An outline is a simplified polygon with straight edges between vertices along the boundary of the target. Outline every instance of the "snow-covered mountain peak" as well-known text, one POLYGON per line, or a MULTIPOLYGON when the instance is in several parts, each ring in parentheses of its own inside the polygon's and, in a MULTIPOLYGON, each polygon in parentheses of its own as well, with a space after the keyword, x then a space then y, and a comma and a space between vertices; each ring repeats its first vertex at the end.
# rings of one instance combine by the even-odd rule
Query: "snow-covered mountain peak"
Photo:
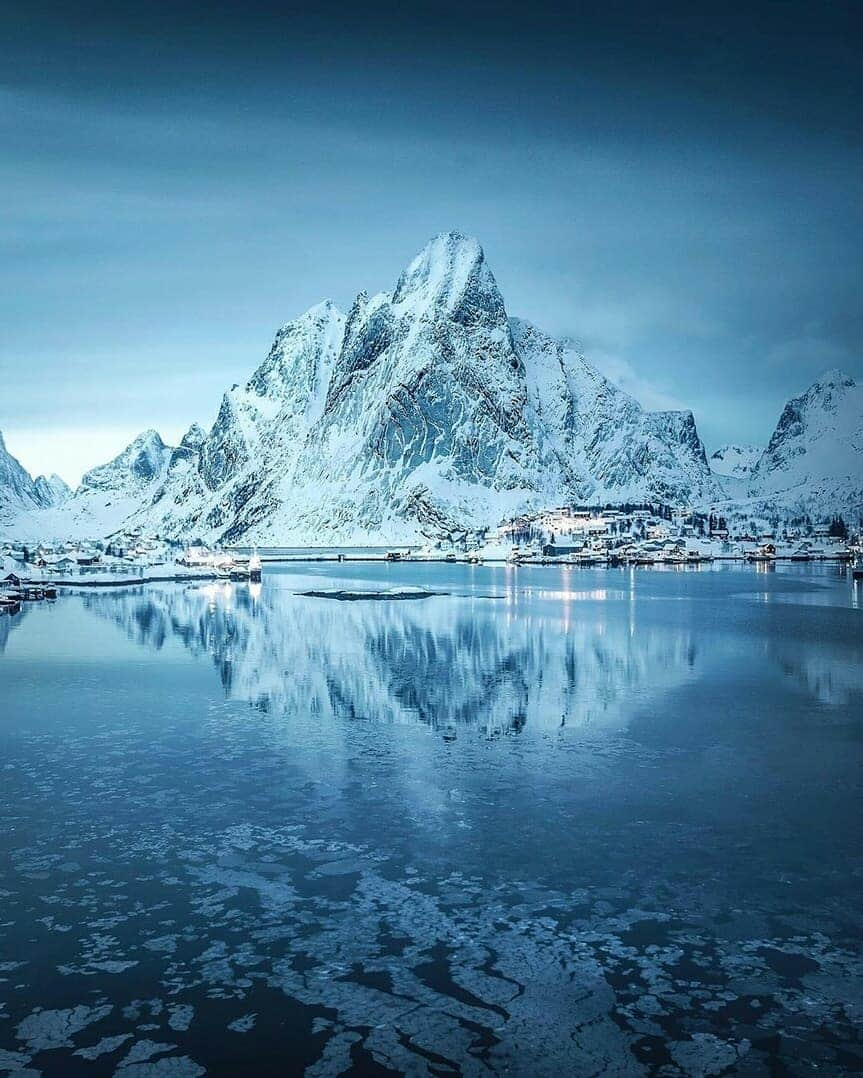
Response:
MULTIPOLYGON (((154 431, 144 432, 113 461, 88 473, 76 495, 44 525, 52 535, 65 530, 107 535, 128 520, 164 534, 218 541, 378 543, 461 535, 552 504, 643 502, 708 506, 737 497, 801 511, 833 511, 862 504, 863 391, 842 371, 830 371, 786 408, 766 452, 747 446, 725 446, 708 461, 691 411, 650 412, 591 366, 573 340, 558 341, 527 321, 508 317, 498 285, 477 240, 452 231, 434 237, 402 272, 393 290, 358 294, 347 317, 328 299, 281 326, 269 352, 249 379, 230 388, 208 433, 194 424, 173 451, 154 431)), ((10 505, 40 508, 40 497, 26 471, 0 451, 0 473, 16 493, 10 505)))
POLYGON ((195 450, 199 449, 205 438, 206 434, 202 427, 196 422, 193 422, 180 441, 180 446, 187 449, 195 450))
POLYGON ((294 321, 298 322, 303 321, 309 322, 328 321, 335 315, 343 318, 344 316, 335 301, 330 298, 327 298, 313 305, 302 315, 294 321))
POLYGON ((798 404, 800 408, 808 408, 817 407, 827 412, 834 413, 851 391, 855 391, 857 387, 853 378, 841 370, 834 368, 821 375, 807 390, 802 396, 791 403, 798 404))
POLYGON ((814 389, 818 387, 825 388, 851 388, 855 386, 856 382, 852 376, 838 368, 831 368, 823 373, 816 381, 811 388, 814 389))
MULTIPOLYGON (((285 419, 312 411, 316 417, 321 412, 333 364, 342 344, 345 331, 345 315, 332 300, 325 300, 309 309, 298 318, 284 324, 278 331, 268 356, 252 376, 246 389, 281 410, 285 419)), ((266 411, 263 401, 257 407, 266 411)))
POLYGON ((775 464, 777 453, 781 453, 783 447, 800 440, 804 434, 810 439, 818 440, 830 431, 834 431, 841 436, 850 432, 851 427, 859 427, 861 420, 861 404, 863 400, 863 393, 850 376, 836 368, 825 373, 802 394, 787 403, 771 438, 762 465, 772 468, 771 457, 775 464))
POLYGON ((393 305, 399 314, 406 306, 421 310, 429 307, 446 312, 456 320, 471 322, 506 319, 503 300, 492 272, 486 261, 482 247, 476 239, 457 232, 447 232, 435 236, 412 261, 401 275, 392 298, 393 305))
POLYGON ((163 472, 171 456, 172 450, 166 446, 157 431, 149 429, 140 434, 114 459, 85 473, 81 482, 81 488, 93 490, 144 488, 163 472))
POLYGON ((181 469, 188 469, 196 464, 200 450, 206 438, 206 433, 198 423, 194 422, 183 436, 179 444, 172 452, 169 464, 169 472, 174 473, 181 469))

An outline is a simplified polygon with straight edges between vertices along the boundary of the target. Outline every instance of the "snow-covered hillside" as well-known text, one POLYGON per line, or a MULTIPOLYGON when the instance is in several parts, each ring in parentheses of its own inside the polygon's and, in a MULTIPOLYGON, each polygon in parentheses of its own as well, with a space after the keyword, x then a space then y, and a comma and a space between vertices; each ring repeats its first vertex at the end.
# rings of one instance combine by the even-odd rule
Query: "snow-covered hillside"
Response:
POLYGON ((748 445, 729 444, 718 449, 709 457, 709 463, 713 472, 721 476, 736 479, 748 479, 752 470, 762 454, 764 448, 748 445))
MULTIPOLYGON (((565 503, 644 501, 733 508, 739 501, 829 513, 861 502, 861 390, 836 372, 788 405, 765 454, 748 447, 725 447, 708 461, 691 412, 650 412, 601 375, 570 343, 554 340, 529 322, 510 316, 479 242, 454 232, 435 237, 405 269, 391 292, 358 295, 347 315, 327 300, 281 328, 268 355, 247 381, 228 389, 209 432, 194 424, 177 447, 167 447, 153 430, 142 434, 114 460, 88 473, 73 497, 49 510, 16 492, 17 528, 41 535, 106 535, 126 524, 181 538, 285 544, 415 542, 493 526, 515 514, 565 503)), ((16 472, 8 488, 23 487, 16 472)))

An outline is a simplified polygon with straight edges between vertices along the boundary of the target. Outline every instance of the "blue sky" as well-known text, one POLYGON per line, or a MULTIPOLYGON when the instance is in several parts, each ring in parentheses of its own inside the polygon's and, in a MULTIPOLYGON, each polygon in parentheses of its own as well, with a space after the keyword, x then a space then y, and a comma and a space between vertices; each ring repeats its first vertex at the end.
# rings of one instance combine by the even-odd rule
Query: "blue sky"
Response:
POLYGON ((147 5, 4 5, 0 68, 0 372, 0 424, 10 449, 34 472, 56 470, 71 482, 148 426, 173 440, 195 419, 209 426, 224 388, 247 377, 266 353, 276 327, 328 295, 346 308, 357 291, 390 288, 404 265, 434 232, 454 228, 479 236, 511 311, 581 341, 588 357, 650 406, 692 406, 706 444, 766 440, 784 402, 830 366, 861 376, 863 233, 860 28, 852 5, 633 5, 453 4, 430 5, 147 5))

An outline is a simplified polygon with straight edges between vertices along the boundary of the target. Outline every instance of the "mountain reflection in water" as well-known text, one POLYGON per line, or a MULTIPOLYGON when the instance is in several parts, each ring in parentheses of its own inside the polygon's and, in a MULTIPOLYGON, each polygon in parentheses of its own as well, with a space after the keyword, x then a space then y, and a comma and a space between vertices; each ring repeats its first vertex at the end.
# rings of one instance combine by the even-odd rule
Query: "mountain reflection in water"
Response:
MULTIPOLYGON (((631 584, 591 588, 553 585, 492 590, 482 595, 438 595, 419 602, 337 602, 297 595, 288 576, 275 576, 262 585, 155 586, 130 592, 85 594, 86 608, 114 621, 136 642, 158 649, 170 638, 179 639, 195 655, 211 655, 227 696, 269 713, 307 711, 325 717, 383 722, 420 722, 453 736, 460 727, 471 726, 488 734, 565 728, 586 734, 625 729, 631 711, 710 668, 757 658, 805 687, 821 704, 847 703, 851 695, 863 693, 863 664, 850 660, 833 640, 821 641, 792 623, 780 634, 754 623, 752 637, 740 632, 753 619, 743 596, 724 596, 724 615, 704 606, 661 617, 655 603, 639 602, 631 584)), ((772 599, 771 593, 755 593, 759 603, 772 599)))
POLYGON ((689 678, 699 659, 692 630, 680 625, 643 633, 604 603, 605 592, 576 593, 561 615, 558 591, 545 594, 559 606, 554 614, 519 607, 503 598, 432 597, 421 602, 336 602, 299 596, 282 587, 213 585, 193 588, 154 588, 134 593, 85 595, 86 608, 116 621, 132 639, 158 649, 174 636, 195 654, 210 654, 228 696, 269 712, 291 712, 300 708, 328 717, 388 723, 418 721, 445 732, 472 725, 490 734, 567 727, 587 731, 616 729, 625 723, 625 705, 634 693, 652 695, 689 678))

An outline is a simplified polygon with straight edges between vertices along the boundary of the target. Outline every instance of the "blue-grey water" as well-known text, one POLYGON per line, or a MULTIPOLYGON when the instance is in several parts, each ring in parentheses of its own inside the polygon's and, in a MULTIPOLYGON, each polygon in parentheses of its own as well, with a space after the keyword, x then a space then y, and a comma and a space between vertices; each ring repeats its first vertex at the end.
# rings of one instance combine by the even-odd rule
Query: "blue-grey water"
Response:
POLYGON ((833 566, 652 571, 321 563, 268 568, 262 585, 165 585, 67 595, 0 622, 0 1071, 30 1075, 363 1074, 571 1075, 846 1074, 863 1068, 861 788, 863 784, 863 600, 844 570, 833 566), (419 584, 444 594, 418 600, 341 602, 297 595, 308 588, 379 588, 419 584))

